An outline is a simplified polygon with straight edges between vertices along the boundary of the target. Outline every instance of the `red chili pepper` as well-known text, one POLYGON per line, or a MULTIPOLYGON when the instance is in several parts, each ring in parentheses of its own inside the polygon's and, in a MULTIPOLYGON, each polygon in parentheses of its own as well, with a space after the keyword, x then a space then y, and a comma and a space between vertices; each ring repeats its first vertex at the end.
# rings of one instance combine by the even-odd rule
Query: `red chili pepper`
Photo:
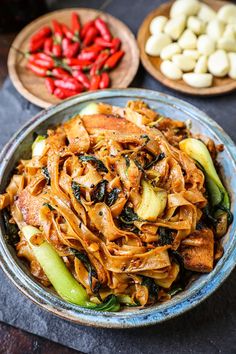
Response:
POLYGON ((99 89, 100 79, 100 75, 94 75, 91 77, 91 81, 89 91, 95 90, 99 89))
POLYGON ((68 58, 72 58, 76 56, 78 52, 80 47, 80 43, 79 42, 75 42, 75 43, 70 44, 67 51, 65 51, 65 56, 68 58))
POLYGON ((77 79, 80 83, 82 83, 85 88, 89 89, 90 87, 90 81, 86 75, 82 72, 78 70, 73 70, 72 73, 73 77, 77 79))
POLYGON ((104 48, 95 44, 92 45, 87 47, 86 47, 81 50, 81 53, 90 52, 98 53, 104 48))
POLYGON ((97 58, 98 53, 97 55, 97 52, 82 52, 76 57, 80 60, 84 60, 93 61, 97 58))
POLYGON ((45 79, 45 84, 47 89, 49 93, 53 94, 54 90, 55 90, 55 86, 54 81, 52 78, 48 77, 45 79))
POLYGON ((101 75, 101 79, 99 84, 99 88, 102 89, 108 88, 110 84, 110 78, 107 72, 103 72, 101 75))
POLYGON ((90 45, 94 40, 95 38, 98 34, 98 30, 94 27, 90 27, 87 32, 83 40, 83 45, 86 46, 90 45))
POLYGON ((54 35, 56 42, 61 43, 63 37, 63 33, 61 25, 57 20, 52 20, 53 29, 54 35))
POLYGON ((81 29, 80 33, 81 39, 84 39, 85 35, 86 37, 87 32, 90 27, 94 27, 94 20, 90 21, 89 21, 84 24, 84 25, 81 29))
POLYGON ((49 62, 49 61, 38 58, 34 58, 36 59, 30 59, 30 63, 32 63, 42 68, 51 69, 55 66, 54 63, 55 62, 49 62))
POLYGON ((46 77, 46 76, 51 73, 46 69, 48 68, 41 67, 37 65, 36 64, 29 61, 27 64, 27 68, 31 70, 33 72, 38 76, 42 77, 46 77))
POLYGON ((34 53, 34 52, 38 51, 38 50, 43 48, 45 40, 45 38, 41 38, 41 39, 33 41, 30 41, 29 44, 29 51, 30 53, 34 53))
POLYGON ((63 56, 66 56, 67 51, 68 53, 69 45, 71 44, 71 40, 70 40, 67 38, 63 38, 62 43, 62 50, 63 56))
POLYGON ((65 70, 63 68, 57 67, 58 68, 53 68, 52 71, 52 75, 57 78, 59 79, 63 79, 71 77, 71 74, 69 73, 65 70))
POLYGON ((87 60, 82 60, 75 58, 67 58, 65 59, 64 60, 64 61, 67 65, 72 66, 88 66, 92 64, 92 62, 87 60))
POLYGON ((78 92, 71 90, 61 88, 57 87, 54 92, 54 95, 59 98, 61 99, 70 98, 68 97, 74 96, 78 94, 78 92))
POLYGON ((112 43, 113 46, 112 47, 110 51, 111 54, 113 54, 119 50, 121 45, 121 40, 117 37, 115 38, 113 38, 112 43))
POLYGON ((72 31, 73 31, 75 36, 79 37, 79 33, 80 33, 81 26, 78 14, 76 12, 72 12, 71 18, 72 26, 72 31))
POLYGON ((103 47, 110 48, 114 47, 113 46, 112 40, 111 42, 107 41, 103 38, 101 37, 97 37, 96 39, 95 37, 94 43, 103 47))
POLYGON ((45 39, 47 37, 51 35, 51 28, 49 26, 45 26, 43 27, 30 38, 30 41, 33 42, 37 41, 41 39, 45 39))
POLYGON ((61 57, 62 55, 62 48, 60 44, 53 44, 52 50, 52 54, 56 57, 61 57))
POLYGON ((96 60, 92 66, 91 71, 90 69, 90 74, 91 76, 99 74, 99 72, 103 67, 104 63, 106 62, 109 57, 109 51, 102 51, 98 56, 96 60))
POLYGON ((109 57, 105 63, 104 68, 104 70, 110 70, 114 68, 118 63, 121 58, 123 57, 124 53, 125 52, 121 50, 114 53, 114 54, 109 57))
POLYGON ((62 30, 64 34, 67 38, 71 40, 78 41, 78 38, 75 37, 73 32, 71 31, 67 25, 63 24, 62 25, 62 30))
POLYGON ((73 90, 78 92, 82 92, 83 90, 83 85, 80 84, 75 78, 71 77, 72 78, 58 79, 60 80, 56 79, 54 82, 56 87, 64 88, 66 89, 73 90))
POLYGON ((112 40, 112 36, 110 32, 106 23, 99 17, 97 19, 96 17, 95 23, 94 21, 95 26, 101 35, 104 39, 105 40, 109 42, 112 40))
POLYGON ((34 53, 36 54, 31 54, 29 57, 29 61, 39 66, 44 67, 50 69, 54 67, 55 65, 54 61, 51 57, 44 53, 34 53))
POLYGON ((45 54, 50 55, 52 54, 52 52, 53 38, 51 37, 46 39, 45 38, 43 50, 45 54))
POLYGON ((29 60, 40 59, 45 60, 43 61, 47 61, 51 63, 55 63, 54 62, 51 56, 46 54, 47 53, 37 52, 39 53, 32 54, 29 56, 29 60))

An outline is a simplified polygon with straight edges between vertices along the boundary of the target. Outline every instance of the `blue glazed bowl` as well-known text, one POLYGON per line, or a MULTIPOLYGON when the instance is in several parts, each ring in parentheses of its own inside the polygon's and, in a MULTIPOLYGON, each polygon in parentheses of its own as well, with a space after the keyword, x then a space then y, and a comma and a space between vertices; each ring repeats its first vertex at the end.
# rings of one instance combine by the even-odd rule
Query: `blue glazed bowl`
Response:
MULTIPOLYGON (((85 325, 113 328, 127 328, 151 325, 170 319, 185 312, 198 304, 214 292, 228 276, 233 269, 236 261, 236 239, 235 234, 236 218, 223 239, 224 254, 211 273, 199 276, 183 291, 167 302, 143 309, 129 308, 117 313, 95 312, 66 302, 57 296, 53 291, 43 287, 30 274, 26 266, 16 255, 14 248, 9 245, 5 238, 5 229, 2 215, 0 215, 0 260, 3 269, 19 290, 40 306, 45 309, 68 320, 85 325)), ((0 178, 1 192, 3 192, 8 183, 15 165, 20 158, 29 158, 34 131, 42 135, 47 129, 67 119, 78 111, 91 101, 95 101, 124 106, 128 100, 142 99, 149 104, 151 108, 166 116, 183 121, 190 119, 192 123, 192 130, 209 136, 219 143, 223 143, 225 147, 224 153, 219 154, 219 161, 222 167, 222 176, 231 197, 233 214, 236 215, 236 178, 236 147, 227 134, 212 120, 204 113, 188 103, 167 95, 152 91, 140 89, 131 89, 117 90, 113 89, 95 92, 86 93, 73 98, 40 113, 23 126, 10 141, 4 149, 0 157, 0 178)))

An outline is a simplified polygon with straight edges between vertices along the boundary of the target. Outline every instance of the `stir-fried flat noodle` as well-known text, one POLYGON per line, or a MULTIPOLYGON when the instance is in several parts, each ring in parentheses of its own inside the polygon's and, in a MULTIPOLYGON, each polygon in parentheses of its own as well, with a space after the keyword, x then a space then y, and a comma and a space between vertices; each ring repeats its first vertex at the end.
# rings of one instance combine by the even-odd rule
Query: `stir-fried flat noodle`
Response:
MULTIPOLYGON (((170 298, 168 292, 174 282, 181 278, 181 267, 175 255, 182 255, 185 268, 199 272, 207 272, 212 270, 214 261, 214 238, 213 231, 202 223, 203 209, 207 204, 203 172, 199 169, 191 158, 178 149, 178 143, 190 134, 184 123, 161 117, 144 103, 137 101, 128 103, 126 109, 100 104, 100 114, 88 116, 77 115, 54 130, 49 130, 42 156, 35 156, 29 160, 21 160, 18 166, 18 174, 14 175, 5 193, 0 198, 0 209, 9 207, 12 218, 10 222, 17 224, 20 230, 27 224, 40 228, 45 239, 56 249, 73 275, 85 288, 90 297, 103 298, 109 294, 129 295, 135 304, 145 305, 156 301, 170 298), (153 288, 158 289, 155 299, 153 288), (83 261, 86 254, 87 263, 83 261)), ((32 274, 46 285, 50 284, 23 235, 20 231, 20 241, 17 245, 18 256, 26 258, 30 264, 32 274)))

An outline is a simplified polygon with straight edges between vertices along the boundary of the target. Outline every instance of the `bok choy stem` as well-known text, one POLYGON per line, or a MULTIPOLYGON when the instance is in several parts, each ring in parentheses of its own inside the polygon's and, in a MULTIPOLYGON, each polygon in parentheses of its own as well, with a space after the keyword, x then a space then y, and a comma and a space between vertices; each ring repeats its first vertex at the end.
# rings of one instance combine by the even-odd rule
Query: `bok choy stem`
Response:
POLYGON ((121 308, 119 302, 116 296, 111 295, 102 303, 98 305, 90 301, 86 292, 82 285, 78 283, 69 271, 62 259, 51 245, 47 241, 43 240, 40 242, 32 242, 34 241, 33 237, 37 235, 41 236, 42 234, 40 230, 33 226, 27 225, 22 228, 23 235, 29 244, 36 258, 53 286, 59 295, 65 300, 71 303, 84 307, 98 311, 117 311, 121 308))

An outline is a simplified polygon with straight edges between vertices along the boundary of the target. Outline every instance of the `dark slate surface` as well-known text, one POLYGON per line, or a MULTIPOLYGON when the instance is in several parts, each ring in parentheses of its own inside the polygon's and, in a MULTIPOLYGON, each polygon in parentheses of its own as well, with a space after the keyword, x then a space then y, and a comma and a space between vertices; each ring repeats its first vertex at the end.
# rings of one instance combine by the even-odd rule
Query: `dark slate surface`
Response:
MULTIPOLYGON (((236 273, 235 270, 219 290, 203 303, 191 311, 171 321, 147 328, 128 330, 113 330, 89 328, 73 324, 58 318, 44 311, 23 296, 10 282, 0 270, 0 320, 33 333, 43 336, 60 343, 87 353, 105 354, 120 353, 128 354, 135 353, 171 353, 179 354, 192 353, 236 353, 236 273)), ((236 142, 236 93, 225 96, 212 98, 201 98, 185 96, 169 90, 160 85, 141 68, 132 86, 148 88, 165 92, 186 100, 206 112, 214 119, 219 122, 236 142)), ((16 92, 10 82, 7 79, 0 93, 0 120, 1 124, 0 147, 7 142, 12 135, 26 120, 39 111, 38 108, 29 103, 16 92)), ((112 0, 105 10, 124 21, 136 33, 139 25, 146 14, 163 1, 143 0, 128 1, 122 0, 112 0)), ((99 0, 90 0, 88 5, 88 1, 67 1, 65 6, 87 6, 99 8, 103 2, 99 0)), ((53 10, 60 6, 51 0, 50 5, 53 10)), ((59 1, 61 6, 66 1, 59 1)))

